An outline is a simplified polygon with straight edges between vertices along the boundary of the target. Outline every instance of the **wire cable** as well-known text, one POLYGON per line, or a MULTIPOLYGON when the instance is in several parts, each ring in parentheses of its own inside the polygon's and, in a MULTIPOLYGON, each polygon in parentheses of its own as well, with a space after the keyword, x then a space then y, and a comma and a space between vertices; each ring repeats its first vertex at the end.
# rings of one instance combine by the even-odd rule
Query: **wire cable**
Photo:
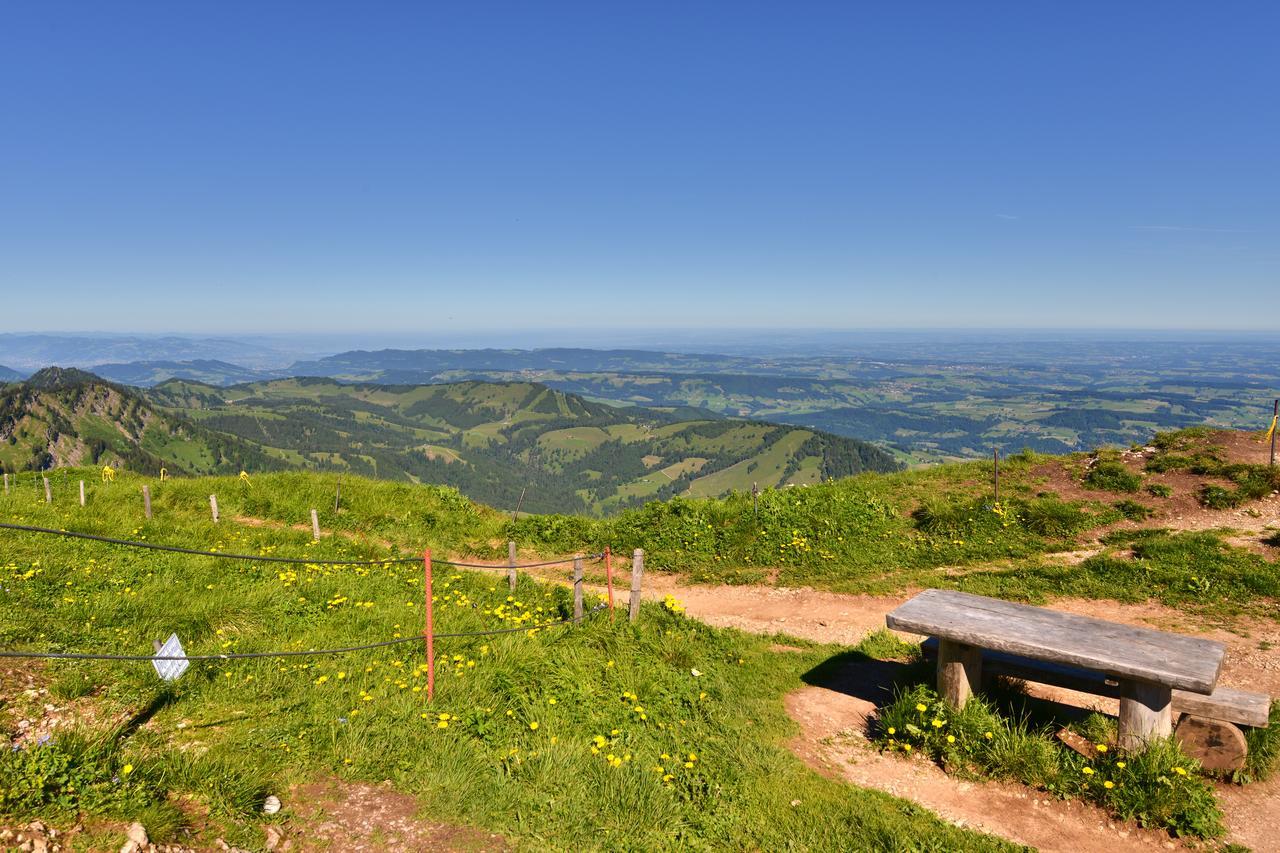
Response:
MULTIPOLYGON (((296 564, 344 566, 367 566, 415 563, 422 560, 422 556, 402 557, 391 557, 373 560, 333 560, 238 554, 208 551, 177 546, 127 540, 80 532, 54 529, 35 526, 0 523, 0 529, 84 539, 111 544, 199 556, 249 561, 296 564)), ((433 563, 461 568, 498 570, 538 568, 572 562, 574 558, 570 558, 509 566, 489 565, 437 559, 433 558, 433 563)), ((602 553, 583 556, 596 561, 603 557, 602 553)))
MULTIPOLYGON (((336 655, 422 641, 424 635, 417 634, 411 636, 373 643, 332 649, 173 656, 141 655, 119 655, 61 652, 37 652, 0 650, 0 658, 129 661, 217 661, 285 657, 336 655)), ((432 634, 435 639, 461 638, 491 636, 540 630, 568 624, 579 623, 607 607, 606 603, 601 603, 580 617, 568 617, 564 619, 533 625, 487 631, 443 633, 432 634)))

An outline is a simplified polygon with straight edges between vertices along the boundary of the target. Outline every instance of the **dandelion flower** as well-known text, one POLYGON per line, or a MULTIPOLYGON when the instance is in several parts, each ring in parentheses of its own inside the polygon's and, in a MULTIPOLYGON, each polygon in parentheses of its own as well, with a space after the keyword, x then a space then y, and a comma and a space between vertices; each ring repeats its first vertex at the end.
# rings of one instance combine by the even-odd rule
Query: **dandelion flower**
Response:
POLYGON ((1104 744, 1098 744, 1095 749, 1100 753, 1105 753, 1107 750, 1107 746, 1104 744))
POLYGON ((444 720, 437 721, 437 729, 446 729, 449 725, 448 721, 444 720))
POLYGON ((987 731, 984 735, 986 739, 993 739, 993 732, 989 731, 987 731))
POLYGON ((133 764, 125 764, 121 771, 121 776, 126 776, 130 774, 133 770, 133 764))
POLYGON ((1090 767, 1087 766, 1082 769, 1082 772, 1086 775, 1094 775, 1094 770, 1090 767))
POLYGON ((539 724, 537 721, 529 722, 529 728, 532 730, 536 730, 539 728, 539 724))
POLYGON ((955 739, 956 740, 954 735, 948 735, 947 737, 947 741, 950 745, 950 743, 955 743, 955 739))
POLYGON ((918 703, 916 706, 916 710, 922 713, 927 710, 927 706, 922 703, 918 703))
POLYGON ((896 733, 896 728, 894 727, 889 727, 887 731, 888 735, 895 735, 896 733))
POLYGON ((1103 784, 1105 789, 1110 789, 1114 788, 1114 784, 1111 780, 1106 780, 1103 784))
POLYGON ((1121 768, 1122 769, 1126 767, 1126 762, 1122 760, 1121 761, 1117 761, 1116 764, 1117 768, 1121 768))
POLYGON ((1186 776, 1187 772, 1185 768, 1181 767, 1175 767, 1174 772, 1181 776, 1186 776))

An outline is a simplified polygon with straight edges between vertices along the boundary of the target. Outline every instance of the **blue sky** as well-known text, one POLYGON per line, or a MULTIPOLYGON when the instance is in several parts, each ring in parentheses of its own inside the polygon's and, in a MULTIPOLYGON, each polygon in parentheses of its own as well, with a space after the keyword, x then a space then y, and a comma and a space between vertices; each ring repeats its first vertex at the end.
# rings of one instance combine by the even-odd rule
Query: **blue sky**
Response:
POLYGON ((59 329, 220 332, 327 331, 453 334, 472 329, 695 327, 1088 327, 1263 328, 1272 323, 1280 263, 1279 7, 1273 3, 331 3, 134 3, 7 4, 0 20, 0 331, 59 329))

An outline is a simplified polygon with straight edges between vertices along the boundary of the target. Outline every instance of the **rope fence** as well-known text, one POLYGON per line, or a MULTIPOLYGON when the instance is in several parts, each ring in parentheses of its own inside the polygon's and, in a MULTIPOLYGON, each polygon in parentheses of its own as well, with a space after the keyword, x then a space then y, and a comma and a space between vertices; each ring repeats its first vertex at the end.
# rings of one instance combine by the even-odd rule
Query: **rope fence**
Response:
MULTIPOLYGON (((146 655, 126 655, 99 653, 0 650, 0 658, 61 660, 178 662, 235 660, 339 655, 424 641, 427 662, 427 697, 434 699, 435 667, 435 640, 494 636, 524 632, 531 633, 563 625, 577 624, 605 609, 614 612, 613 575, 610 548, 595 554, 521 564, 515 561, 515 542, 508 543, 508 563, 504 566, 439 559, 436 564, 459 569, 507 572, 512 591, 516 588, 516 571, 572 563, 573 615, 560 620, 485 631, 435 633, 434 629, 433 558, 429 549, 420 557, 396 556, 370 560, 336 560, 228 553, 29 525, 0 522, 0 530, 77 539, 119 546, 228 560, 322 566, 371 566, 415 563, 421 558, 424 566, 424 630, 422 634, 339 648, 198 655, 162 655, 158 654, 146 655), (583 563, 585 559, 604 560, 608 598, 588 611, 584 610, 583 563)), ((629 619, 633 622, 638 618, 643 570, 643 550, 637 549, 633 556, 629 619)), ((313 529, 319 527, 313 510, 313 529)), ((213 512, 217 521, 216 502, 213 512)))
MULTIPOLYGON (((422 635, 413 635, 385 641, 330 649, 257 652, 174 656, 150 655, 118 655, 97 653, 13 651, 7 650, 0 651, 0 658, 115 661, 221 661, 309 656, 330 656, 387 647, 421 641, 422 635)), ((559 620, 511 628, 482 631, 443 633, 433 634, 438 639, 485 637, 532 631, 538 631, 563 625, 580 623, 608 607, 603 602, 581 616, 567 617, 559 620)))
MULTIPOLYGON (((0 529, 89 540, 122 546, 233 560, 294 564, 344 566, 369 566, 416 563, 421 557, 392 557, 370 560, 337 560, 239 554, 194 549, 178 546, 121 539, 93 534, 27 525, 0 523, 0 529)), ((573 563, 574 557, 539 562, 501 566, 448 560, 435 560, 438 564, 469 569, 503 571, 511 569, 530 569, 573 563)), ((593 560, 604 559, 605 552, 585 556, 593 560)))

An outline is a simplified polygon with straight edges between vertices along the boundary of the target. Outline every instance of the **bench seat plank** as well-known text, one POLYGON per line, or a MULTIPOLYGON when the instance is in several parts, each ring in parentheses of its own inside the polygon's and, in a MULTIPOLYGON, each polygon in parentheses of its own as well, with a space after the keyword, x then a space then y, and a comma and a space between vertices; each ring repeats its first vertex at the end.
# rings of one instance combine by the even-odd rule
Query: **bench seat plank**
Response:
POLYGON ((987 650, 1003 652, 1098 671, 1119 678, 1137 680, 1201 694, 1212 693, 1219 677, 1226 647, 1218 642, 1097 619, 955 591, 931 589, 917 595, 887 615, 886 624, 894 630, 939 637, 987 650))
MULTIPOLYGON (((1045 661, 1040 661, 1000 652, 985 652, 982 671, 988 676, 1001 676, 1057 686, 1076 691, 1115 699, 1120 697, 1120 685, 1101 672, 1045 661)), ((1173 712, 1254 727, 1266 727, 1269 721, 1271 698, 1267 695, 1218 685, 1211 694, 1205 695, 1175 689, 1172 693, 1173 712)), ((922 651, 926 659, 936 659, 938 642, 935 638, 922 642, 922 651)))

